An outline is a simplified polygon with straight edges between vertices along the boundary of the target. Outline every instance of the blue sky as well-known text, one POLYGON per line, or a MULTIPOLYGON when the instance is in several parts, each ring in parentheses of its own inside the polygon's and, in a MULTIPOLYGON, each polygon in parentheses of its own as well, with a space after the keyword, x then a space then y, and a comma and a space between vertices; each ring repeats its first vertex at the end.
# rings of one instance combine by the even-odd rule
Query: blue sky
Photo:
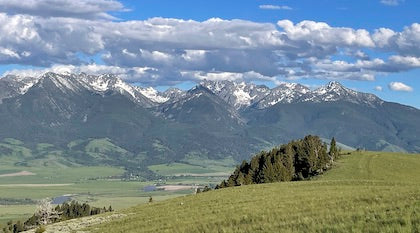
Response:
POLYGON ((46 0, 40 0, 35 4, 26 4, 21 1, 0 0, 0 23, 5 26, 0 29, 1 35, 7 35, 0 39, 0 74, 25 74, 49 70, 58 71, 111 72, 119 74, 126 81, 162 89, 173 85, 186 88, 205 78, 212 79, 244 80, 267 84, 272 87, 281 82, 299 82, 315 88, 331 80, 338 80, 346 86, 357 90, 376 94, 382 99, 420 107, 420 1, 414 0, 272 0, 189 1, 155 0, 123 1, 97 0, 56 0, 56 5, 46 0))

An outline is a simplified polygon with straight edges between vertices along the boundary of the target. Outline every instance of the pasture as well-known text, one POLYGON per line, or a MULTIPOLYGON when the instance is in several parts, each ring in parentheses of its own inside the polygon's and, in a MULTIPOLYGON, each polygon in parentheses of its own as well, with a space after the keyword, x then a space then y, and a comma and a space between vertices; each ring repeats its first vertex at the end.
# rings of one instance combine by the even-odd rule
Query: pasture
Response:
POLYGON ((122 218, 88 228, 93 232, 143 232, 297 232, 420 232, 420 155, 379 152, 354 152, 350 155, 344 155, 337 163, 333 169, 311 181, 277 183, 243 186, 212 191, 195 195, 183 196, 160 202, 133 207, 119 212, 127 215, 122 218))

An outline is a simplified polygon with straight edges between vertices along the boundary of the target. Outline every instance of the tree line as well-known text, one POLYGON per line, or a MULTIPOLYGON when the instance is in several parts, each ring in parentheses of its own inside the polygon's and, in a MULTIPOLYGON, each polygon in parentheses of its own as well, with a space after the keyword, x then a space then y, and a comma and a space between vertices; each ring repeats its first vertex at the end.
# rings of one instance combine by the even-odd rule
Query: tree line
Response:
POLYGON ((243 161, 235 170, 227 180, 223 180, 220 184, 216 186, 216 189, 244 185, 276 182, 285 181, 294 181, 305 180, 322 173, 330 168, 333 162, 339 155, 339 150, 333 137, 331 141, 329 151, 327 152, 328 148, 327 144, 322 142, 322 140, 317 136, 308 135, 302 139, 292 141, 287 144, 276 147, 269 151, 263 151, 251 158, 250 162, 243 161))
POLYGON ((36 211, 34 215, 24 222, 18 221, 15 224, 11 221, 8 222, 6 227, 2 229, 4 233, 16 233, 53 223, 67 220, 82 217, 94 215, 113 211, 111 206, 102 208, 92 207, 86 203, 80 203, 76 201, 67 202, 57 206, 53 207, 50 199, 42 199, 39 203, 36 211))

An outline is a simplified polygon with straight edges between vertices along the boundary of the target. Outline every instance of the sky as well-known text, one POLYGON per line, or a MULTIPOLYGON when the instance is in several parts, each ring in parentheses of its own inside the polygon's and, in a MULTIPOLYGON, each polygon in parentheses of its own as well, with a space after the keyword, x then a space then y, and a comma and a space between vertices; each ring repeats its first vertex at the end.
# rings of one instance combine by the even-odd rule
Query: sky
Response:
POLYGON ((242 81, 261 83, 273 87, 283 82, 299 82, 314 89, 332 80, 338 81, 348 87, 359 91, 372 93, 387 101, 397 102, 420 108, 420 13, 420 1, 416 0, 215 0, 136 0, 126 1, 108 0, 0 0, 0 76, 11 74, 36 76, 48 71, 58 72, 115 73, 125 81, 143 86, 152 86, 162 90, 170 86, 187 88, 204 79, 242 81))

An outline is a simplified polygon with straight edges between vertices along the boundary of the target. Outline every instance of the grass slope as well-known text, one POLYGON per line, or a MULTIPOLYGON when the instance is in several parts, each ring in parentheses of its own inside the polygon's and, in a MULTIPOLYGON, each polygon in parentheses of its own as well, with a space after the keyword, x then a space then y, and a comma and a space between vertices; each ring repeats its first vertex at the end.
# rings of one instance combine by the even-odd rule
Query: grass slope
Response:
POLYGON ((127 217, 89 228, 92 232, 297 232, 420 232, 420 173, 418 169, 420 165, 420 155, 376 152, 362 152, 344 156, 338 163, 336 167, 324 175, 312 181, 265 184, 222 189, 196 195, 180 197, 165 201, 133 207, 122 212, 127 217))

